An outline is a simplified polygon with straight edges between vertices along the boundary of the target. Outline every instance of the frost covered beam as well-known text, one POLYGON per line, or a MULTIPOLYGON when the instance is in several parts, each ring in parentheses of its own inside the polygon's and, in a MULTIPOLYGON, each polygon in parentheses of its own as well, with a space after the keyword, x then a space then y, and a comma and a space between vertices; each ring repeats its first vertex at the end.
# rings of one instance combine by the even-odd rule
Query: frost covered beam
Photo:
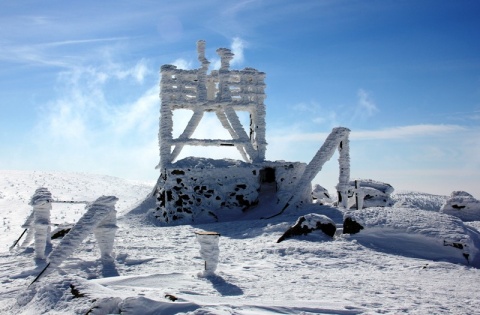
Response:
POLYGON ((219 70, 215 70, 208 73, 209 62, 205 56, 205 42, 200 40, 197 44, 198 59, 201 64, 200 68, 191 70, 178 69, 172 65, 165 65, 160 68, 162 76, 160 86, 161 91, 160 128, 159 132, 160 162, 158 166, 163 173, 178 157, 185 145, 208 146, 235 146, 246 162, 262 162, 265 158, 266 143, 265 138, 265 106, 263 102, 266 97, 264 92, 265 88, 264 78, 265 74, 252 68, 246 68, 242 70, 229 70, 230 62, 234 55, 229 49, 221 48, 216 50, 221 60, 221 66, 219 70), (191 138, 203 117, 205 112, 215 112, 222 125, 229 133, 233 140, 227 142, 210 139, 195 139, 191 138), (174 139, 172 134, 174 122, 173 117, 173 110, 184 109, 193 111, 193 115, 184 130, 178 138, 174 139), (236 111, 247 111, 250 115, 250 123, 247 133, 238 116, 236 111))
POLYGON ((311 161, 306 167, 304 172, 297 182, 296 187, 296 193, 287 200, 280 212, 273 216, 281 214, 291 205, 297 203, 297 200, 307 192, 311 192, 311 182, 320 171, 326 162, 331 159, 337 147, 340 153, 339 161, 340 169, 339 182, 336 189, 347 199, 347 193, 349 185, 350 171, 348 138, 350 131, 348 128, 338 127, 333 129, 325 141, 311 161))

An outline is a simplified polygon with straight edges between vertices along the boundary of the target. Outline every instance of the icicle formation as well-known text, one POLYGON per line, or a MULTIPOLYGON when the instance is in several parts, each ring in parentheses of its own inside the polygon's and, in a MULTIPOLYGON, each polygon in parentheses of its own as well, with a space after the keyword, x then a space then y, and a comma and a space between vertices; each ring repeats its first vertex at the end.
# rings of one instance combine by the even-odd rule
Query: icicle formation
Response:
MULTIPOLYGON (((41 187, 36 190, 29 203, 29 205, 33 206, 33 223, 35 242, 35 259, 45 259, 45 252, 46 244, 50 242, 50 212, 52 208, 51 202, 53 201, 52 196, 48 189, 43 187, 41 187)), ((24 224, 28 224, 30 228, 32 227, 31 223, 27 218, 27 222, 24 224)))
POLYGON ((218 264, 219 252, 219 246, 218 246, 220 234, 215 232, 196 232, 196 236, 197 240, 200 244, 201 248, 200 249, 200 253, 201 257, 205 260, 205 269, 203 273, 199 273, 200 276, 206 276, 213 275, 216 269, 218 264))

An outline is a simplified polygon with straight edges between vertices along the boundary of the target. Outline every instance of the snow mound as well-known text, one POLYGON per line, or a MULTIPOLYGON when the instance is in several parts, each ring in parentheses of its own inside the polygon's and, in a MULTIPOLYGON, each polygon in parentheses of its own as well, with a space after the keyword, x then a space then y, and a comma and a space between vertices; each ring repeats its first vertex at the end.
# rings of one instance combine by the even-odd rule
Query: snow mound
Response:
POLYGON ((344 219, 350 218, 365 228, 353 236, 364 243, 379 249, 401 254, 412 255, 416 257, 435 260, 444 260, 457 263, 478 264, 480 263, 476 258, 480 245, 478 241, 478 232, 467 228, 462 221, 455 217, 430 211, 416 210, 401 208, 380 208, 376 207, 357 211, 350 211, 344 214, 344 219))
POLYGON ((377 190, 387 195, 389 195, 393 193, 394 189, 390 184, 370 179, 354 179, 349 182, 349 185, 355 187, 355 182, 357 182, 361 188, 372 188, 377 190))
POLYGON ((442 206, 440 210, 441 213, 449 214, 457 217, 464 221, 480 221, 480 201, 476 199, 471 195, 464 191, 454 191, 442 206))
POLYGON ((332 203, 332 200, 330 195, 327 189, 318 184, 315 184, 312 191, 312 196, 315 202, 321 204, 328 204, 332 203))
POLYGON ((392 198, 395 202, 394 206, 401 208, 409 208, 426 210, 433 211, 439 211, 442 206, 446 201, 448 197, 446 196, 417 192, 403 191, 392 195, 392 198))
POLYGON ((350 207, 357 207, 356 202, 356 198, 354 192, 357 192, 357 197, 362 196, 363 198, 363 203, 358 202, 360 206, 364 208, 375 207, 381 207, 390 206, 394 204, 390 196, 393 193, 394 189, 390 184, 370 179, 354 179, 349 182, 350 189, 351 193, 349 204, 350 207))

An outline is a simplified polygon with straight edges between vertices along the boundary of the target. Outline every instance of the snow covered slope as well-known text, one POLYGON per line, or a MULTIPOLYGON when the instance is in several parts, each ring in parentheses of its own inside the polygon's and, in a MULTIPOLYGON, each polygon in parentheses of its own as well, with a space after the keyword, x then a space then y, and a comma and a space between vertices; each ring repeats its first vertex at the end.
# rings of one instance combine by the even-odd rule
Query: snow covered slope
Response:
MULTIPOLYGON (((333 238, 325 236, 321 231, 275 243, 277 239, 302 215, 312 213, 326 215, 336 223, 340 232, 345 211, 327 206, 312 205, 268 220, 255 219, 198 225, 154 226, 144 220, 144 212, 128 212, 151 191, 150 186, 105 176, 77 174, 0 171, 0 212, 3 222, 1 236, 4 241, 0 253, 0 314, 155 314, 450 314, 476 314, 480 308, 478 256, 468 265, 446 251, 440 260, 430 255, 425 257, 416 251, 408 251, 407 244, 425 244, 425 231, 430 228, 429 236, 447 233, 450 220, 443 221, 442 230, 435 221, 421 229, 398 228, 394 234, 388 232, 392 230, 388 216, 382 217, 382 210, 377 208, 375 215, 366 215, 365 231, 373 225, 375 233, 338 234, 333 238), (86 238, 56 270, 30 285, 45 264, 35 262, 32 247, 9 253, 8 248, 21 231, 20 226, 30 210, 28 200, 38 186, 48 187, 55 199, 82 200, 92 201, 102 195, 117 195, 118 229, 114 249, 116 256, 114 263, 102 262, 93 234, 86 238), (219 264, 213 276, 198 277, 205 267, 195 235, 195 231, 211 231, 219 233, 219 264)), ((413 195, 407 198, 415 208, 385 208, 385 212, 401 222, 408 222, 408 214, 418 218, 415 212, 422 205, 435 218, 434 205, 428 203, 428 197, 416 203, 413 195)), ((75 222, 85 212, 84 205, 54 204, 52 222, 75 222), (66 207, 54 213, 57 206, 66 207)), ((480 249, 480 240, 476 221, 465 226, 456 218, 451 232, 467 234, 470 242, 480 249)), ((421 212, 422 223, 427 223, 431 215, 421 212)), ((269 211, 265 205, 259 204, 257 211, 269 211)), ((53 247, 58 246, 59 240, 53 240, 53 247)))

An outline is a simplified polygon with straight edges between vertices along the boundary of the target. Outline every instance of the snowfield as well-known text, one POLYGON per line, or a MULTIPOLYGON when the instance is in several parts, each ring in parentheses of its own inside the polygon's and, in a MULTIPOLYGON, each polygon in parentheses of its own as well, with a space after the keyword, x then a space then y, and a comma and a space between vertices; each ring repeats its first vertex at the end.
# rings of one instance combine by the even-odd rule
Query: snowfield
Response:
MULTIPOLYGON (((240 314, 244 315, 261 314, 478 314, 480 310, 479 280, 480 276, 480 221, 463 222, 459 218, 438 212, 448 197, 409 192, 404 192, 392 195, 395 206, 384 208, 370 208, 359 211, 312 204, 267 220, 260 218, 272 212, 273 202, 267 199, 234 220, 218 223, 170 226, 151 221, 141 203, 151 191, 154 184, 128 181, 112 177, 87 174, 10 171, 0 171, 0 211, 2 220, 0 254, 0 314, 240 314), (23 231, 21 227, 31 210, 28 202, 38 186, 48 188, 54 200, 91 202, 103 195, 117 197, 116 209, 118 217, 113 262, 100 260, 100 252, 93 234, 89 235, 60 266, 32 284, 35 278, 45 266, 45 262, 34 260, 33 245, 8 251, 10 247, 23 231), (276 242, 301 216, 310 213, 325 215, 336 223, 337 231, 333 238, 318 231, 276 242), (204 265, 195 233, 201 231, 219 232, 219 262, 214 275, 203 276, 204 265), (363 226, 358 234, 342 234, 344 217, 350 217, 363 226)), ((86 212, 85 204, 53 203, 51 220, 53 224, 74 223, 86 212)), ((62 239, 53 239, 52 248, 58 246, 62 239)))

